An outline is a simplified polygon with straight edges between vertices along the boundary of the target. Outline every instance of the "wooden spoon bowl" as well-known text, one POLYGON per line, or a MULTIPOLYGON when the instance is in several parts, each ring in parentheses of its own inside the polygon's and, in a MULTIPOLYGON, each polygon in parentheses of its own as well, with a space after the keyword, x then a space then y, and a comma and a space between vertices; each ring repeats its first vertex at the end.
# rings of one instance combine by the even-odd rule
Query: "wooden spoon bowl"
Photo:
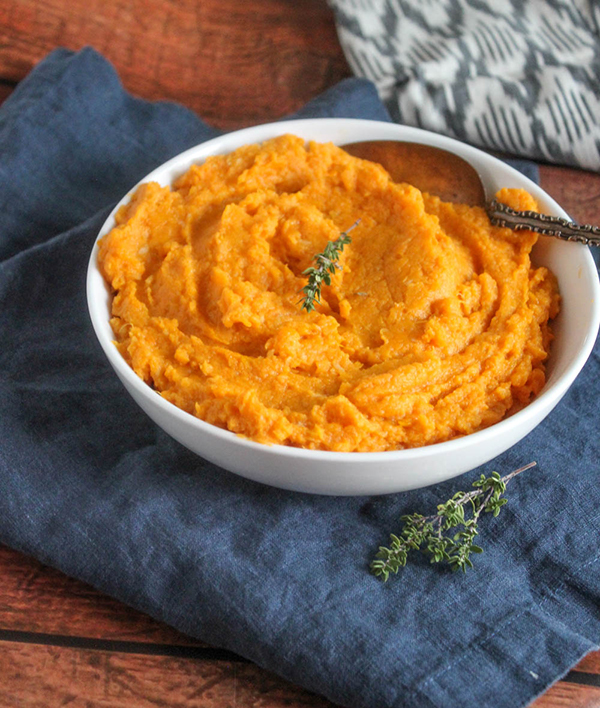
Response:
POLYGON ((421 191, 439 196, 443 201, 467 204, 473 206, 485 206, 486 196, 482 181, 477 171, 466 160, 451 152, 428 145, 415 143, 391 141, 367 141, 342 146, 344 150, 354 156, 381 164, 390 175, 394 182, 406 182, 416 187, 421 191))

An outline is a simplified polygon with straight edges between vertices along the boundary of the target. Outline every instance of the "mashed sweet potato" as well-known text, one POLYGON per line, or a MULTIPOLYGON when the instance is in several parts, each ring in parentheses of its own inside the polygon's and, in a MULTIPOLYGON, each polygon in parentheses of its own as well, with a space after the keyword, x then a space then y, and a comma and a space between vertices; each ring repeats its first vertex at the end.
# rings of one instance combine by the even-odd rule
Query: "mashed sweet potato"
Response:
MULTIPOLYGON (((339 451, 376 451, 428 445, 481 430, 528 403, 543 387, 551 333, 547 322, 559 310, 556 280, 545 268, 533 268, 529 257, 536 235, 491 226, 484 210, 442 202, 406 184, 394 184, 381 166, 352 157, 331 144, 308 143, 291 135, 256 144, 193 167, 170 188, 144 183, 117 215, 117 226, 100 241, 100 268, 114 292, 111 321, 118 349, 140 377, 172 403, 206 421, 260 442, 339 451), (309 314, 300 307, 301 291, 314 256, 358 219, 331 285, 323 287, 321 304, 309 314)), ((516 208, 536 208, 532 198, 522 191, 504 190, 498 197, 516 208)))

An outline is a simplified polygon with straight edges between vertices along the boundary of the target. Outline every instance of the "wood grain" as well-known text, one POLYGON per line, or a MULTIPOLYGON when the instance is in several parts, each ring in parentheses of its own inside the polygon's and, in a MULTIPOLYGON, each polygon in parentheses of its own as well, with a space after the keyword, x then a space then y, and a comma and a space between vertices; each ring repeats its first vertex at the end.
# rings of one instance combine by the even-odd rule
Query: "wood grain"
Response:
POLYGON ((597 674, 600 678, 600 651, 596 651, 589 654, 578 664, 577 669, 583 672, 587 672, 591 674, 597 674))
POLYGON ((254 0, 250 4, 237 0, 68 0, 5 0, 0 5, 0 80, 18 82, 50 51, 60 46, 72 49, 92 45, 115 65, 126 87, 135 94, 148 99, 170 99, 182 102, 212 124, 224 128, 235 128, 272 120, 295 111, 312 98, 350 73, 338 42, 331 12, 323 0, 254 0))
MULTIPOLYGON (((175 708, 280 708, 286 706, 296 708, 333 708, 333 704, 324 698, 308 692, 248 663, 220 661, 200 661, 160 656, 153 656, 4 642, 0 642, 0 674, 3 678, 3 688, 0 694, 0 708, 43 708, 66 705, 85 708, 144 708, 152 706, 175 708)), ((532 704, 532 708, 597 708, 600 704, 600 688, 563 682, 559 682, 532 704)))
MULTIPOLYGON (((63 700, 74 706, 133 705, 117 702, 112 687, 108 695, 102 692, 117 681, 123 685, 128 701, 137 690, 135 705, 143 706, 149 691, 156 696, 158 706, 179 706, 184 699, 192 706, 263 706, 267 708, 316 706, 325 708, 331 704, 261 670, 241 660, 217 662, 200 658, 175 658, 168 655, 168 645, 184 650, 208 646, 108 597, 88 586, 13 550, 0 546, 0 630, 12 630, 32 634, 26 641, 0 642, 0 676, 6 677, 10 692, 0 695, 0 706, 33 706, 62 705, 63 700), (128 646, 127 654, 117 649, 110 652, 65 645, 70 636, 76 645, 81 637, 118 642, 139 642, 139 655, 133 645, 128 646), (61 699, 52 704, 44 703, 48 695, 55 695, 61 699), (195 686, 194 699, 188 695, 191 685, 195 686), (5 674, 2 661, 13 668, 5 674), (230 698, 235 686, 236 699, 230 698)), ((534 708, 563 708, 567 706, 600 708, 600 688, 561 681, 534 703, 534 708)), ((577 670, 600 676, 600 652, 593 652, 578 665, 577 670)))
POLYGON ((582 224, 600 225, 600 174, 565 167, 542 165, 540 169, 540 186, 563 207, 572 219, 582 224))
POLYGON ((598 708, 600 705, 600 688, 589 686, 579 685, 566 682, 559 682, 550 688, 546 693, 531 704, 529 708, 598 708))
POLYGON ((285 705, 297 708, 329 708, 333 705, 323 698, 303 690, 249 663, 201 661, 110 652, 0 642, 0 675, 3 679, 0 694, 0 708, 49 708, 66 705, 76 708, 154 708, 158 706, 172 708, 278 708, 285 705))
POLYGON ((198 642, 162 623, 157 622, 145 614, 134 610, 119 602, 97 591, 88 585, 65 575, 7 547, 0 545, 0 629, 36 633, 95 638, 114 641, 134 641, 164 644, 199 646, 198 642))

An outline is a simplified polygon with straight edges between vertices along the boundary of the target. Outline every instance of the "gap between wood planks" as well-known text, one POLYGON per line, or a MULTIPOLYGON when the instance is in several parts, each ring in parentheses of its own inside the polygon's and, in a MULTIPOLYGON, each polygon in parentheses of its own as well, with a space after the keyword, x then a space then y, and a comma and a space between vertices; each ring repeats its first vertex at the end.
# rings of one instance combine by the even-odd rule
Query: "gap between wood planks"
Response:
MULTIPOLYGON (((211 647, 203 647, 158 643, 154 643, 118 640, 107 640, 83 637, 0 629, 0 641, 100 651, 104 651, 145 655, 164 656, 209 661, 220 661, 236 663, 251 663, 246 659, 228 650, 211 647)), ((600 674, 574 669, 567 673, 561 680, 565 682, 596 687, 600 688, 600 674)))
POLYGON ((600 675, 581 671, 574 669, 562 678, 560 681, 596 687, 600 688, 600 675))
POLYGON ((13 92, 17 85, 18 81, 6 78, 0 77, 0 104, 13 92))
POLYGON ((171 644, 102 639, 2 629, 0 629, 0 641, 102 651, 176 657, 181 658, 199 659, 207 661, 221 661, 241 663, 250 663, 249 661, 238 655, 225 649, 210 647, 202 647, 171 644))

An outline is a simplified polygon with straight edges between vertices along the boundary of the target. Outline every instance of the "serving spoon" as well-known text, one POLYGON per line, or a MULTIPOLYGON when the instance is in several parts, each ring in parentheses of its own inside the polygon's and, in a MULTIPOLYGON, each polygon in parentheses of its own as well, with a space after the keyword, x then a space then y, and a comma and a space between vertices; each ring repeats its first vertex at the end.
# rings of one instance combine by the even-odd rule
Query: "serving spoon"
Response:
POLYGON ((381 164, 395 182, 406 182, 425 192, 438 196, 444 201, 456 202, 485 208, 492 224, 517 230, 526 229, 539 233, 594 246, 600 246, 600 228, 592 225, 579 225, 562 218, 530 211, 516 211, 494 199, 488 200, 481 177, 470 163, 450 151, 424 144, 394 141, 378 140, 352 143, 340 146, 349 154, 381 164))

